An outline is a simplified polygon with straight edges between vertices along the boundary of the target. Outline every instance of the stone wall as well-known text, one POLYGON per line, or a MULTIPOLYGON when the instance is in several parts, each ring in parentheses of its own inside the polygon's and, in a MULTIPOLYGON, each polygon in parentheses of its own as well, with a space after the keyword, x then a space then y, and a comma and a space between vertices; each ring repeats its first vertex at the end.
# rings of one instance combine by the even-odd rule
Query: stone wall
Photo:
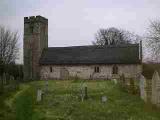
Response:
POLYGON ((71 65, 63 66, 61 65, 41 66, 41 79, 47 78, 48 79, 68 79, 74 77, 76 77, 84 79, 107 79, 116 78, 120 75, 124 74, 125 78, 131 78, 136 77, 141 74, 142 68, 141 64, 128 64, 130 65, 123 64, 119 64, 121 65, 117 65, 118 69, 118 74, 114 75, 112 74, 113 66, 115 65, 79 65, 75 66, 71 65), (95 70, 95 67, 99 67, 99 71, 100 70, 97 74, 94 70, 95 70), (52 68, 52 73, 51 71, 52 68))
POLYGON ((23 47, 24 51, 24 78, 25 80, 32 79, 38 79, 39 73, 39 59, 41 55, 42 51, 44 48, 48 48, 48 20, 46 18, 39 16, 32 16, 30 17, 25 17, 24 20, 24 43, 23 47))

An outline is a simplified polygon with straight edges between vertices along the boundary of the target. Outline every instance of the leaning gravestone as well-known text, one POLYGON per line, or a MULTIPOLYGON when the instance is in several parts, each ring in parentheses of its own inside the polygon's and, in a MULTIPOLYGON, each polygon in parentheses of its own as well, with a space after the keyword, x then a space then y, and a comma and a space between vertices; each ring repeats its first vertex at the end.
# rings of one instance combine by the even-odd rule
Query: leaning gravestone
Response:
POLYGON ((80 94, 82 102, 85 101, 83 100, 88 98, 88 91, 87 86, 84 82, 81 87, 81 96, 80 94))
POLYGON ((105 103, 107 101, 107 97, 106 96, 102 96, 102 103, 105 103))
POLYGON ((152 104, 155 104, 156 106, 160 106, 160 79, 159 75, 157 71, 155 71, 152 77, 152 93, 151 100, 152 104))
POLYGON ((139 84, 140 90, 140 95, 141 99, 143 99, 146 103, 147 101, 147 93, 146 88, 147 86, 145 77, 142 75, 140 75, 140 80, 139 84))
POLYGON ((81 90, 80 96, 81 98, 82 103, 84 100, 84 93, 82 88, 81 90))
POLYGON ((42 99, 42 91, 43 90, 39 89, 37 91, 37 102, 40 102, 42 99))

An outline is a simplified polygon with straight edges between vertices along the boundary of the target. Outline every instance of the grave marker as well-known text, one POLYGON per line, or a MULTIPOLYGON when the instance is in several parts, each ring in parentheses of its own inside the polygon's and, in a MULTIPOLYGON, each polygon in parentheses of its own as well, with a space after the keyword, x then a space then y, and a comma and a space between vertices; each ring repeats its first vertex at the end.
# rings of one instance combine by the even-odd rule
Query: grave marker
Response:
POLYGON ((160 106, 160 79, 159 75, 157 71, 155 71, 152 77, 152 93, 151 100, 152 104, 156 104, 154 105, 160 106))
POLYGON ((117 79, 113 79, 114 84, 117 84, 117 79))
POLYGON ((107 97, 106 96, 102 96, 102 103, 105 103, 107 101, 107 97))
POLYGON ((86 100, 88 97, 88 95, 87 86, 84 82, 81 87, 81 93, 80 97, 81 95, 81 99, 83 102, 85 98, 86 100))
POLYGON ((46 78, 45 85, 45 89, 47 93, 48 91, 48 80, 46 78))
POLYGON ((42 99, 42 91, 43 90, 39 89, 37 91, 37 102, 40 102, 42 99))
POLYGON ((147 85, 145 77, 142 75, 140 75, 140 83, 139 81, 140 85, 139 83, 140 91, 140 95, 141 99, 143 99, 146 103, 147 101, 147 93, 146 89, 147 85))

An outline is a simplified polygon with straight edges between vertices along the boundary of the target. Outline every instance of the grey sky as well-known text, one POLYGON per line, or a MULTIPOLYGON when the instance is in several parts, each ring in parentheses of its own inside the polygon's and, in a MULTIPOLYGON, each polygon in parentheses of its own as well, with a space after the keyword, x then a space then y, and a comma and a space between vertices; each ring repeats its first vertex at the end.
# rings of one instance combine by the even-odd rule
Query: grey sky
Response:
MULTIPOLYGON (((21 52, 20 56, 22 57, 23 23, 23 17, 30 16, 41 15, 49 19, 49 30, 48 28, 49 33, 49 46, 65 46, 82 45, 86 45, 90 44, 94 39, 94 35, 100 27, 101 28, 116 27, 128 30, 136 33, 140 35, 144 34, 146 30, 150 20, 160 19, 160 0, 0 0, 0 24, 8 27, 14 30, 18 30, 20 35, 21 52)), ((22 58, 18 61, 22 62, 22 58)))

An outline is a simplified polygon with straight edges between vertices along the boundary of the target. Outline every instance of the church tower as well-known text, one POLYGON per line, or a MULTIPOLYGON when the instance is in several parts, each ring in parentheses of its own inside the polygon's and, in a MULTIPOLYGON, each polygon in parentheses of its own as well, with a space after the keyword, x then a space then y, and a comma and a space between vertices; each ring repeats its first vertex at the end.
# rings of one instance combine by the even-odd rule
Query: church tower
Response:
POLYGON ((35 79, 39 79, 40 68, 39 65, 39 60, 42 52, 44 48, 48 48, 48 19, 45 18, 41 16, 32 16, 30 17, 24 17, 24 35, 23 48, 24 52, 23 56, 24 60, 24 80, 35 79))

